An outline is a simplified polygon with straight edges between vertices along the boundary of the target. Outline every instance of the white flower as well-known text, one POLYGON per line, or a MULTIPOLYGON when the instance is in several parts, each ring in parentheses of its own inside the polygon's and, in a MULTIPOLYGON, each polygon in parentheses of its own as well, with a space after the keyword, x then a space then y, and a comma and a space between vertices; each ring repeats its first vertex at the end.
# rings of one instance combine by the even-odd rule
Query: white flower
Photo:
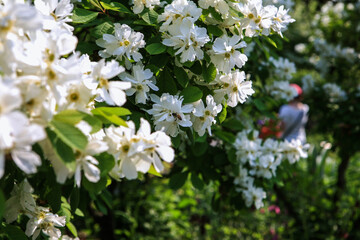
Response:
POLYGON ((211 136, 211 125, 216 123, 215 116, 216 118, 217 114, 221 112, 222 108, 221 104, 217 105, 214 101, 213 97, 209 94, 206 98, 206 105, 207 103, 206 109, 203 102, 201 99, 198 102, 194 103, 194 107, 192 119, 193 125, 194 130, 200 135, 198 136, 202 136, 204 135, 206 130, 208 131, 210 136, 211 136))
POLYGON ((155 130, 159 131, 159 130, 163 131, 173 137, 177 136, 180 130, 178 126, 187 127, 193 126, 190 120, 190 115, 186 114, 192 112, 193 106, 190 104, 182 106, 183 98, 178 96, 174 96, 167 93, 164 93, 160 98, 155 95, 151 95, 151 100, 156 104, 153 104, 152 109, 146 111, 150 114, 153 115, 155 127, 155 130))
POLYGON ((261 1, 253 1, 239 6, 239 11, 245 16, 240 21, 242 29, 245 29, 245 36, 252 37, 256 35, 260 32, 264 35, 269 35, 272 22, 272 17, 276 14, 277 8, 271 5, 263 7, 261 1))
POLYGON ((289 101, 295 98, 298 94, 295 88, 289 85, 291 84, 287 81, 274 81, 272 85, 269 85, 265 86, 266 89, 269 93, 272 96, 276 99, 283 99, 287 101, 289 101))
POLYGON ((124 24, 115 23, 115 35, 108 34, 104 34, 102 38, 97 40, 96 43, 101 47, 105 48, 105 50, 99 51, 99 55, 104 58, 107 58, 111 56, 116 56, 116 58, 121 60, 125 55, 128 60, 132 59, 136 62, 138 62, 142 59, 142 55, 138 52, 139 48, 143 48, 145 45, 145 41, 143 40, 144 36, 142 33, 133 31, 128 25, 124 24))
POLYGON ((149 123, 145 119, 141 118, 141 125, 136 135, 144 142, 140 144, 143 147, 138 147, 139 155, 144 159, 148 158, 153 165, 156 171, 159 172, 163 171, 164 167, 160 160, 161 159, 167 162, 172 162, 175 156, 174 150, 171 147, 171 141, 170 137, 163 132, 159 131, 151 133, 151 128, 149 123))
POLYGON ((54 227, 64 227, 66 222, 65 217, 66 216, 59 216, 56 214, 51 213, 49 209, 41 207, 37 207, 35 211, 35 212, 28 216, 30 217, 30 218, 26 226, 26 230, 25 233, 28 237, 33 236, 32 239, 36 239, 40 233, 41 229, 45 235, 49 236, 51 240, 59 239, 61 236, 61 231, 54 227))
POLYGON ((145 6, 147 8, 152 8, 156 5, 160 5, 160 0, 134 0, 132 1, 134 5, 133 12, 136 14, 138 14, 142 12, 145 6))
POLYGON ((240 43, 241 37, 237 35, 235 35, 229 38, 227 35, 223 35, 223 36, 215 39, 212 49, 210 52, 212 61, 219 70, 225 73, 230 73, 231 69, 235 67, 235 64, 239 69, 243 66, 248 59, 246 55, 241 53, 242 52, 235 50, 237 49, 246 47, 246 43, 242 41, 240 43))
POLYGON ((315 85, 315 81, 313 77, 309 74, 306 75, 301 79, 302 83, 302 88, 305 93, 307 93, 311 92, 315 85))
POLYGON ((282 80, 288 81, 292 79, 292 75, 296 72, 296 68, 294 63, 289 61, 288 59, 280 57, 277 59, 272 58, 274 57, 270 57, 269 61, 274 65, 274 74, 277 79, 282 80))
POLYGON ((264 206, 264 203, 261 201, 266 198, 266 192, 261 188, 257 188, 252 186, 252 187, 242 191, 246 206, 249 207, 253 204, 255 204, 256 209, 258 209, 264 206))
POLYGON ((94 80, 91 84, 87 84, 90 88, 94 88, 98 87, 98 92, 102 100, 104 100, 107 104, 112 105, 122 106, 126 101, 126 95, 123 90, 129 89, 131 87, 131 83, 127 82, 115 81, 108 81, 112 78, 124 71, 124 68, 118 64, 115 60, 105 63, 104 58, 95 65, 92 74, 94 80))
POLYGON ((237 137, 235 141, 234 146, 236 150, 236 155, 239 162, 245 163, 249 161, 251 162, 256 160, 261 154, 261 139, 258 138, 258 131, 254 130, 252 132, 248 130, 244 130, 244 131, 238 133, 237 137), (248 135, 249 134, 251 133, 253 137, 249 140, 248 135))
POLYGON ((152 163, 157 171, 160 172, 164 168, 160 160, 161 158, 165 161, 170 162, 174 159, 174 152, 171 147, 171 141, 169 137, 162 132, 151 133, 149 123, 145 120, 141 118, 141 124, 137 133, 135 135, 135 126, 133 122, 127 122, 128 128, 122 126, 118 127, 111 126, 105 130, 106 134, 105 140, 106 140, 109 146, 109 152, 114 155, 116 162, 114 167, 111 171, 110 174, 113 178, 118 179, 125 177, 128 179, 133 179, 137 178, 138 172, 146 173, 150 168, 152 163))
POLYGON ((130 96, 136 93, 135 102, 137 103, 141 103, 145 104, 147 99, 148 99, 148 95, 147 95, 150 90, 150 88, 155 91, 158 91, 158 87, 155 84, 155 79, 153 76, 153 74, 150 69, 145 69, 144 71, 144 66, 137 64, 138 65, 134 65, 132 71, 132 75, 129 74, 125 72, 120 74, 119 76, 121 80, 126 81, 131 83, 131 88, 126 90, 126 95, 130 96))
POLYGON ((86 178, 91 182, 98 182, 100 179, 100 171, 97 165, 99 164, 98 160, 93 157, 95 155, 104 152, 109 149, 106 142, 96 139, 92 138, 90 134, 91 130, 91 126, 87 122, 81 121, 75 126, 78 128, 87 136, 90 138, 86 147, 84 151, 78 151, 76 154, 76 162, 75 177, 75 181, 78 187, 80 187, 81 179, 81 170, 83 170, 86 178))
POLYGON ((307 158, 308 156, 307 152, 303 150, 305 150, 308 149, 309 145, 307 144, 303 145, 299 139, 292 139, 290 142, 286 140, 280 144, 280 148, 282 153, 283 154, 285 159, 288 159, 289 163, 292 164, 298 161, 299 161, 300 158, 307 158))
POLYGON ((291 23, 295 22, 295 19, 292 19, 290 15, 287 14, 289 10, 284 9, 284 6, 280 6, 277 11, 275 15, 272 20, 273 20, 272 23, 271 28, 281 36, 282 36, 282 30, 284 30, 286 29, 288 24, 291 23))
POLYGON ((346 100, 347 98, 346 92, 340 88, 337 84, 333 83, 327 83, 323 85, 323 89, 325 93, 329 98, 329 101, 332 102, 338 102, 346 100))
POLYGON ((204 55, 203 51, 201 49, 205 44, 210 41, 210 38, 208 37, 206 29, 195 26, 191 20, 185 18, 183 21, 172 25, 168 27, 169 35, 165 34, 165 38, 162 43, 167 46, 171 46, 178 50, 175 52, 175 56, 181 53, 181 62, 191 61, 195 61, 197 59, 203 59, 204 55))
POLYGON ((214 90, 215 94, 214 98, 218 101, 221 101, 227 95, 227 104, 232 107, 235 107, 239 102, 244 103, 249 96, 256 92, 252 89, 252 81, 245 81, 246 78, 244 70, 240 72, 237 68, 237 70, 232 72, 228 74, 225 74, 219 77, 217 81, 221 88, 214 90))
POLYGON ((170 4, 169 4, 165 7, 164 11, 165 12, 158 16, 158 22, 160 22, 165 21, 160 28, 160 32, 168 31, 167 30, 168 28, 171 23, 175 24, 175 23, 179 24, 180 23, 186 18, 191 21, 194 22, 201 16, 202 10, 196 6, 194 2, 186 0, 175 0, 170 4))
POLYGON ((229 12, 229 6, 225 0, 199 0, 199 6, 204 9, 208 9, 209 7, 213 7, 215 10, 223 15, 227 15, 229 12))
POLYGON ((70 17, 72 14, 73 6, 74 5, 70 3, 70 0, 59 0, 61 1, 55 0, 35 0, 34 3, 35 6, 38 10, 40 12, 45 16, 46 16, 44 23, 44 29, 51 30, 56 28, 60 28, 65 29, 70 32, 71 32, 75 29, 73 27, 67 24, 67 22, 72 22, 72 19, 70 17))

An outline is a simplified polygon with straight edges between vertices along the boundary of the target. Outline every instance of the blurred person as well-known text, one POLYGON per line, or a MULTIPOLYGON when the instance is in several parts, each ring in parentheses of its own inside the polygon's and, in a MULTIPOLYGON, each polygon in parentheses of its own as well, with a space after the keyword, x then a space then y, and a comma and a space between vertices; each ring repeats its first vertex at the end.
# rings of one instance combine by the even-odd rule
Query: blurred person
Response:
POLYGON ((303 98, 303 92, 300 86, 296 84, 290 84, 290 86, 294 88, 297 92, 297 96, 286 104, 280 107, 279 113, 279 117, 282 121, 281 120, 281 125, 282 133, 281 138, 285 140, 291 141, 293 139, 299 139, 302 143, 302 144, 306 143, 306 137, 305 126, 308 120, 308 116, 309 106, 301 102, 303 98))

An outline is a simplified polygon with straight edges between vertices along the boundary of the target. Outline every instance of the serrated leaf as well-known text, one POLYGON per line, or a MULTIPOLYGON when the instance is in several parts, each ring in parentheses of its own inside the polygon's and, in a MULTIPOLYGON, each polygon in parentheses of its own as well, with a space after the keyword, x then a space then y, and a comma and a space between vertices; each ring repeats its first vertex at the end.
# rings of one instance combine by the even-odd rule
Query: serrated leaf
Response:
POLYGON ((153 43, 149 45, 145 48, 148 53, 152 55, 156 55, 160 54, 164 52, 166 52, 167 47, 164 45, 160 43, 153 43))
POLYGON ((214 25, 208 25, 207 29, 209 34, 211 34, 217 37, 219 37, 223 35, 224 33, 220 28, 214 25))
POLYGON ((170 179, 169 184, 172 189, 176 190, 182 187, 185 183, 188 176, 188 172, 186 171, 184 172, 177 173, 171 176, 170 179))
POLYGON ((98 0, 89 0, 90 3, 94 6, 102 10, 100 11, 103 11, 103 9, 98 0))
POLYGON ((102 5, 104 9, 120 12, 124 13, 128 13, 132 14, 132 12, 122 4, 117 2, 111 2, 110 4, 103 2, 101 2, 101 6, 102 5))
POLYGON ((208 83, 213 82, 211 81, 215 80, 217 74, 217 70, 213 63, 210 63, 208 67, 207 68, 204 62, 203 66, 204 68, 202 73, 204 80, 208 83))
POLYGON ((180 95, 184 97, 183 103, 185 104, 188 103, 192 103, 197 101, 201 99, 203 95, 202 91, 198 87, 192 86, 188 86, 188 87, 182 90, 180 94, 180 95))
POLYGON ((79 8, 75 8, 73 12, 72 18, 72 22, 77 24, 80 23, 85 23, 89 22, 93 20, 98 16, 98 12, 95 12, 84 9, 79 8))
POLYGON ((177 67, 175 65, 174 69, 174 73, 178 83, 184 88, 186 88, 189 82, 189 78, 187 73, 186 72, 183 68, 177 67))
POLYGON ((192 173, 191 176, 191 180, 192 184, 196 189, 201 190, 204 188, 204 182, 199 178, 198 174, 194 173, 192 173))
POLYGON ((88 139, 87 138, 79 129, 74 126, 54 119, 49 124, 58 137, 65 143, 69 146, 75 149, 81 150, 85 149, 88 143, 88 139))

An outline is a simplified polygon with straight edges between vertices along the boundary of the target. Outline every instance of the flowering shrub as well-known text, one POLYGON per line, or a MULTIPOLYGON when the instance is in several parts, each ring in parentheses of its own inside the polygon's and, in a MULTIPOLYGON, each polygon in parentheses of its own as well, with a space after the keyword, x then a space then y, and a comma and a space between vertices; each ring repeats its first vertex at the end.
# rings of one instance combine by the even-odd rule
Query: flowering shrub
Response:
MULTIPOLYGON (((181 188, 190 173, 193 185, 199 189, 215 180, 222 184, 235 174, 227 168, 233 166, 240 167, 240 174, 271 178, 283 158, 292 163, 306 156, 297 142, 281 143, 269 139, 262 143, 260 139, 250 141, 244 137, 235 138, 235 132, 246 128, 231 108, 247 103, 256 92, 250 77, 245 72, 248 61, 254 61, 247 46, 256 43, 261 49, 265 61, 271 61, 278 71, 285 73, 284 80, 288 80, 296 69, 285 59, 274 60, 267 49, 278 45, 270 36, 277 35, 276 41, 281 42, 282 33, 293 20, 283 6, 263 5, 262 1, 198 1, 178 0, 163 2, 152 0, 132 1, 128 6, 116 1, 55 1, 35 0, 33 4, 23 1, 4 0, 1 4, 0 87, 0 181, 2 188, 0 192, 0 213, 4 212, 4 232, 11 237, 11 230, 23 235, 18 227, 12 228, 10 224, 18 224, 27 236, 36 239, 41 232, 51 239, 69 239, 60 228, 65 227, 77 238, 77 231, 71 220, 83 214, 90 199, 105 214, 104 203, 111 208, 108 186, 115 180, 136 179, 146 173, 160 176, 164 169, 171 170, 170 184, 174 189, 181 188), (242 154, 248 144, 254 147, 252 154, 242 154), (273 152, 280 143, 282 152, 273 152), (168 164, 175 161, 174 167, 168 164)), ((265 194, 264 189, 253 186, 253 177, 248 177, 228 186, 231 198, 240 198, 238 184, 247 207, 252 206, 255 195, 255 208, 261 207, 265 194)), ((266 113, 262 97, 258 96, 244 108, 266 113)), ((258 76, 256 68, 252 76, 258 76)))

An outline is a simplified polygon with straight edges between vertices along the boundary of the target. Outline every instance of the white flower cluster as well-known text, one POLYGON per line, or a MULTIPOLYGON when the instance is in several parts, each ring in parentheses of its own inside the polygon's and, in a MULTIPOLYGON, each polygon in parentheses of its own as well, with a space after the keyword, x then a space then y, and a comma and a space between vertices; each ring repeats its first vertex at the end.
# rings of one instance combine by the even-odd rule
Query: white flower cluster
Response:
POLYGON ((350 63, 354 63, 355 61, 359 59, 359 53, 355 52, 356 51, 352 48, 348 47, 343 47, 340 45, 334 45, 327 42, 326 40, 322 39, 316 38, 313 43, 316 51, 319 55, 319 59, 314 63, 316 68, 320 70, 323 75, 325 75, 328 71, 331 65, 336 64, 336 59, 340 58, 345 60, 350 63))
POLYGON ((141 119, 140 127, 135 134, 135 126, 133 122, 129 121, 127 123, 128 127, 121 126, 117 127, 111 126, 105 130, 105 135, 104 140, 108 143, 109 149, 109 153, 113 155, 116 161, 115 166, 110 173, 113 178, 118 179, 125 177, 128 179, 136 179, 139 172, 145 173, 148 172, 152 164, 157 172, 161 172, 164 168, 161 159, 167 162, 173 161, 174 157, 174 151, 171 147, 171 139, 164 132, 158 131, 151 133, 151 126, 146 120, 141 119))
POLYGON ((312 90, 315 86, 315 81, 313 77, 309 74, 306 75, 301 79, 302 83, 302 90, 305 92, 303 93, 308 93, 312 91, 312 90))
POLYGON ((302 145, 300 140, 284 141, 279 141, 268 138, 264 141, 258 137, 258 131, 254 130, 245 130, 238 133, 234 146, 236 150, 236 156, 239 163, 239 175, 234 179, 234 184, 239 185, 238 191, 242 192, 245 202, 248 207, 254 203, 257 209, 263 206, 262 199, 266 198, 266 195, 262 188, 256 187, 254 185, 254 177, 261 177, 269 179, 275 176, 277 167, 286 159, 292 164, 296 162, 301 158, 307 158, 307 152, 303 151, 308 148, 308 145, 302 145))
POLYGON ((137 14, 141 13, 144 9, 146 7, 151 9, 155 7, 153 6, 160 5, 160 0, 131 0, 132 4, 134 5, 133 10, 134 13, 137 14))
POLYGON ((14 185, 14 188, 11 193, 11 197, 5 202, 5 208, 4 217, 7 223, 10 223, 18 219, 19 214, 25 214, 29 219, 27 223, 26 228, 25 234, 33 239, 37 238, 41 231, 46 235, 49 236, 49 239, 54 240, 60 239, 62 234, 58 227, 64 227, 66 222, 65 216, 59 216, 56 214, 51 213, 49 208, 42 207, 37 205, 35 199, 33 195, 33 189, 26 179, 18 185, 14 185))
POLYGON ((222 108, 221 104, 216 104, 212 96, 208 95, 206 99, 206 107, 201 99, 198 101, 191 104, 182 105, 183 97, 175 95, 175 96, 165 93, 160 98, 156 95, 152 95, 151 98, 154 104, 151 110, 146 111, 153 116, 155 126, 155 130, 159 130, 164 131, 171 136, 174 137, 183 132, 179 127, 192 127, 200 136, 204 135, 207 129, 211 136, 211 125, 216 123, 215 118, 217 114, 221 112, 222 108))
POLYGON ((133 31, 128 25, 124 24, 114 23, 115 30, 114 35, 110 34, 104 34, 102 38, 97 40, 95 44, 106 49, 99 51, 99 55, 104 58, 108 58, 112 56, 116 56, 116 59, 121 60, 125 57, 126 64, 130 64, 129 60, 133 60, 138 63, 142 58, 141 52, 139 54, 139 49, 145 47, 145 41, 143 40, 144 36, 142 33, 133 31))
POLYGON ((295 98, 298 94, 295 88, 291 87, 289 82, 287 81, 275 81, 270 85, 268 85, 265 87, 271 96, 278 100, 284 100, 289 101, 295 98))
POLYGON ((327 83, 323 85, 323 89, 325 93, 328 97, 330 102, 332 103, 339 102, 343 101, 347 99, 347 96, 345 91, 341 89, 341 87, 334 83, 327 83))
POLYGON ((281 81, 288 81, 292 79, 294 73, 296 73, 296 67, 294 63, 289 61, 288 59, 280 57, 277 59, 270 57, 269 60, 273 65, 274 66, 273 73, 274 78, 275 78, 281 81))
MULTIPOLYGON (((73 28, 68 24, 73 7, 69 0, 54 1, 50 3, 44 0, 36 0, 33 5, 11 1, 4 1, 0 8, 2 23, 0 38, 0 71, 2 75, 0 81, 0 178, 4 175, 5 159, 13 160, 19 168, 27 174, 35 173, 42 160, 32 149, 32 145, 39 142, 46 157, 51 163, 59 183, 64 183, 66 179, 74 177, 76 185, 80 188, 83 171, 86 178, 91 182, 97 182, 100 178, 99 162, 94 156, 109 149, 109 142, 104 141, 104 137, 100 132, 96 134, 90 134, 92 128, 83 120, 77 126, 87 138, 87 146, 82 150, 76 149, 76 166, 73 170, 63 162, 56 153, 44 130, 56 114, 66 110, 76 110, 90 114, 94 106, 94 100, 103 101, 112 106, 122 106, 126 101, 126 95, 136 94, 136 103, 146 103, 150 89, 157 91, 153 74, 149 69, 145 69, 140 63, 132 66, 132 75, 125 73, 125 68, 115 60, 107 61, 103 59, 98 62, 91 62, 88 56, 75 53, 77 39, 73 34, 73 28), (112 81, 117 76, 125 81, 112 81)), ((119 60, 124 57, 129 62, 133 60, 139 62, 143 56, 137 50, 145 46, 142 34, 135 32, 126 25, 115 24, 115 35, 106 34, 97 43, 106 48, 99 54, 104 57, 109 57, 113 55, 119 60)), ((154 158, 155 169, 161 172, 162 166, 158 156, 150 151, 151 146, 155 149, 163 149, 165 144, 170 149, 169 139, 161 133, 154 133, 148 140, 147 146, 148 160, 154 158)), ((122 174, 134 176, 133 172, 128 173, 120 167, 122 174)), ((118 164, 128 161, 117 157, 118 164)), ((162 158, 168 161, 172 161, 173 157, 169 156, 162 158)))

